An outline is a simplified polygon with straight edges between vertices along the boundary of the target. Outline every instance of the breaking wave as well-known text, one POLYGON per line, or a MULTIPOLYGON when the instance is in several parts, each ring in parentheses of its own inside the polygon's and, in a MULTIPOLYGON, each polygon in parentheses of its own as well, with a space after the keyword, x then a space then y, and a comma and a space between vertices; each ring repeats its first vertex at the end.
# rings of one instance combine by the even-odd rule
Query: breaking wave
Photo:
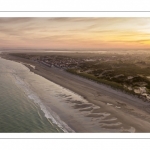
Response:
POLYGON ((59 116, 53 111, 49 108, 49 110, 47 110, 47 109, 35 92, 32 91, 29 85, 22 80, 21 79, 21 78, 16 75, 15 71, 12 71, 12 74, 15 79, 16 84, 20 87, 18 88, 21 88, 29 98, 29 99, 33 100, 34 103, 38 105, 39 105, 40 109, 44 112, 46 118, 49 119, 61 129, 65 132, 76 132, 68 126, 65 122, 61 120, 59 116))

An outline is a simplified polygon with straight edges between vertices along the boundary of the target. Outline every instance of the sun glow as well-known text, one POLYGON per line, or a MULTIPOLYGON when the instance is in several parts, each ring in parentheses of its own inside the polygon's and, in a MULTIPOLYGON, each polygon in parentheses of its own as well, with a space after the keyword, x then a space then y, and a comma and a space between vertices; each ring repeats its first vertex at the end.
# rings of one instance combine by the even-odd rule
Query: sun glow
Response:
POLYGON ((150 18, 0 18, 0 47, 3 48, 44 48, 67 49, 82 48, 87 49, 91 48, 92 49, 97 48, 99 49, 104 48, 108 49, 115 48, 123 48, 127 49, 132 48, 150 48, 150 18))

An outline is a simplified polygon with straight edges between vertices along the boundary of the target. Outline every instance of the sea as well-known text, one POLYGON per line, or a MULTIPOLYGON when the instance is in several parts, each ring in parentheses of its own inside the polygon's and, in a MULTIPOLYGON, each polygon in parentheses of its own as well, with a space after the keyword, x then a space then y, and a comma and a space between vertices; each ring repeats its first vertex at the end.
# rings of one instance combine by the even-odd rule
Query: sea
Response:
MULTIPOLYGON (((42 93, 42 90, 46 90, 49 91, 48 98, 52 100, 62 99, 56 93, 56 91, 62 93, 62 88, 54 83, 30 71, 27 67, 20 63, 15 62, 10 60, 6 60, 0 57, 0 133, 50 133, 71 132, 75 131, 69 127, 66 123, 61 120, 58 114, 51 110, 51 108, 47 109, 46 106, 43 102, 40 92, 42 93), (39 90, 39 93, 36 92, 39 90)), ((73 94, 72 92, 68 94, 73 94)))

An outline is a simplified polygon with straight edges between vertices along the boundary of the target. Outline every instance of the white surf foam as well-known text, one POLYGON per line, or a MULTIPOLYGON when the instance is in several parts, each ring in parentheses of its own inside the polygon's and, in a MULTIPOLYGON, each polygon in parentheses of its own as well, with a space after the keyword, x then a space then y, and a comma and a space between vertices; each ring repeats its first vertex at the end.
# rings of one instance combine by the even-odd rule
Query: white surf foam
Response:
POLYGON ((18 77, 13 71, 12 75, 14 76, 16 83, 25 93, 29 98, 33 100, 33 102, 39 105, 41 110, 44 112, 46 118, 51 119, 54 124, 55 124, 61 129, 65 132, 76 132, 68 126, 65 122, 63 122, 57 114, 49 108, 49 112, 47 109, 44 104, 43 104, 41 100, 37 95, 37 94, 30 89, 29 85, 22 80, 20 79, 22 78, 18 77))

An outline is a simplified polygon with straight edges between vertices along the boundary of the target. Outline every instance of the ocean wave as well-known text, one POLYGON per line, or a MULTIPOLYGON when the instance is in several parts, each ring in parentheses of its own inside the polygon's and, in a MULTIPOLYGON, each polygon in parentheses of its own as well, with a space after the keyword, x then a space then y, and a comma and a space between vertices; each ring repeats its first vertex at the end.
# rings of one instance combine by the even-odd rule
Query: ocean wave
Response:
POLYGON ((39 105, 40 109, 44 112, 46 118, 49 119, 61 129, 65 132, 76 132, 68 126, 65 122, 61 120, 59 116, 53 111, 49 108, 49 110, 47 110, 47 109, 44 104, 43 104, 41 100, 36 93, 31 90, 29 85, 22 80, 21 79, 13 70, 12 73, 12 74, 15 79, 16 84, 20 87, 18 88, 21 88, 29 98, 29 99, 33 100, 34 103, 38 105, 39 105))

